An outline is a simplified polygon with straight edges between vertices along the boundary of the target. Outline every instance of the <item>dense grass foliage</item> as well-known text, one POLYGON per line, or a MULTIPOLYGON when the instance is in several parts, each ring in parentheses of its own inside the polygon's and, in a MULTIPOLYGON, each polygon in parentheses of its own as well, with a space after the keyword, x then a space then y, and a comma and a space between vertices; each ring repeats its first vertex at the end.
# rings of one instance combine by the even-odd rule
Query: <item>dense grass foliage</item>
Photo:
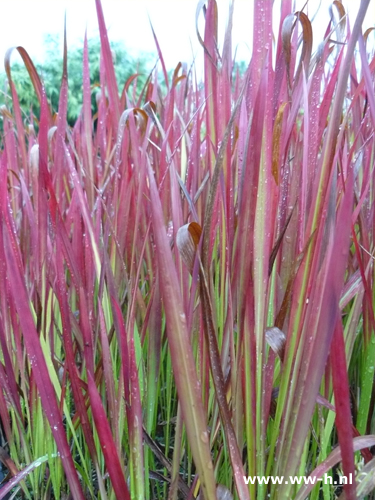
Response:
POLYGON ((160 63, 137 94, 137 76, 128 80, 123 92, 118 86, 100 0, 95 0, 101 40, 100 79, 97 114, 93 116, 89 45, 84 42, 82 110, 73 126, 67 124, 68 86, 66 42, 57 115, 51 108, 41 80, 25 49, 18 48, 39 102, 40 114, 26 114, 20 106, 8 54, 5 66, 11 94, 9 104, 1 109, 2 126, 0 161, 0 415, 2 434, 0 460, 10 473, 0 492, 0 500, 12 490, 19 499, 160 499, 217 498, 226 499, 340 499, 374 498, 375 446, 374 188, 375 122, 373 33, 361 29, 369 0, 362 0, 355 23, 351 24, 340 1, 333 4, 324 39, 313 54, 313 26, 306 11, 293 13, 291 0, 282 0, 280 28, 272 34, 272 1, 254 1, 253 54, 244 74, 233 70, 231 38, 233 4, 229 10, 223 47, 217 47, 218 17, 216 0, 199 1, 196 18, 205 17, 204 32, 197 32, 204 52, 204 80, 199 84, 194 67, 189 70, 179 64, 170 78, 155 34, 160 63), (357 482, 341 488, 322 482, 312 485, 244 483, 243 476, 309 476, 320 479, 326 473, 332 477, 357 475, 357 482))

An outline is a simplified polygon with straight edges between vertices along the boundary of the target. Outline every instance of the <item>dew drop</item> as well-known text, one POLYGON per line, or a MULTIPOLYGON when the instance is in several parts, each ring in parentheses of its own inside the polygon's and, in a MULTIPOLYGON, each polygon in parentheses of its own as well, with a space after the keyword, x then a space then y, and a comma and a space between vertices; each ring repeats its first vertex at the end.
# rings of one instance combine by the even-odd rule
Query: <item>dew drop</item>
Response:
POLYGON ((202 431, 200 435, 200 438, 202 442, 207 443, 209 442, 209 439, 207 431, 202 431))

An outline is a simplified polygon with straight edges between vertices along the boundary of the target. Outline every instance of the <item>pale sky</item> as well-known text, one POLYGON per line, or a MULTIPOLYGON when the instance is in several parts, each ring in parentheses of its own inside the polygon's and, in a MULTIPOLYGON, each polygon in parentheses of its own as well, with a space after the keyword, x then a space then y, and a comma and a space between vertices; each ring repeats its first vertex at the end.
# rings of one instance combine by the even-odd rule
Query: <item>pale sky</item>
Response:
MULTIPOLYGON (((168 68, 174 68, 179 61, 191 62, 193 53, 201 53, 195 32, 195 15, 197 0, 101 0, 110 40, 123 42, 126 48, 135 56, 142 52, 155 52, 155 46, 150 27, 148 16, 150 17, 168 68)), ((88 38, 98 36, 95 0, 0 0, 2 21, 0 32, 0 70, 3 70, 3 57, 8 47, 21 44, 29 53, 33 60, 40 61, 44 58, 43 41, 46 34, 59 34, 62 42, 65 10, 67 17, 68 46, 81 46, 86 27, 88 31, 88 38)), ((233 46, 238 45, 238 59, 249 61, 251 54, 251 42, 253 0, 235 0, 233 39, 233 46)), ((315 39, 322 37, 329 20, 328 7, 331 2, 322 0, 318 20, 313 24, 315 39)), ((229 0, 218 0, 219 14, 219 23, 222 40, 226 22, 229 0)), ((371 0, 365 27, 373 25, 375 17, 375 0, 371 0)), ((319 0, 309 0, 309 16, 314 13, 319 5, 319 0)), ((278 13, 280 9, 280 0, 276 0, 274 7, 274 22, 278 22, 278 13)), ((359 4, 359 0, 343 0, 354 11, 359 4)), ((304 0, 297 0, 297 8, 304 4, 304 0)), ((350 15, 353 24, 355 11, 350 15)))

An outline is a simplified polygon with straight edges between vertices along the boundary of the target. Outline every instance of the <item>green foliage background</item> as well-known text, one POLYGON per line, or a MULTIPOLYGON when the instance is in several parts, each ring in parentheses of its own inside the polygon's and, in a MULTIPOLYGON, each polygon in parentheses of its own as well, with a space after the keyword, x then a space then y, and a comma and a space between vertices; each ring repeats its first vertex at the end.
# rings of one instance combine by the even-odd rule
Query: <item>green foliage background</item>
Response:
MULTIPOLYGON (((47 57, 43 63, 34 63, 46 89, 48 99, 54 111, 58 110, 58 104, 62 73, 62 44, 59 38, 49 35, 45 41, 47 57)), ((140 73, 137 82, 137 91, 140 91, 144 84, 150 71, 153 58, 152 54, 142 54, 136 59, 131 56, 121 42, 113 42, 111 45, 115 71, 120 93, 128 78, 135 73, 140 73)), ((79 47, 68 50, 68 79, 69 85, 68 108, 68 121, 70 125, 74 124, 80 112, 82 104, 82 77, 83 43, 79 47)), ((30 108, 39 117, 39 104, 27 71, 23 63, 17 60, 12 65, 12 78, 16 86, 20 102, 21 108, 25 114, 29 114, 30 108)), ((95 89, 99 90, 100 62, 100 38, 88 40, 91 82, 93 93, 93 111, 95 111, 95 89)), ((11 102, 5 69, 1 70, 0 77, 0 105, 10 106, 11 102)), ((13 54, 12 60, 16 59, 13 54)))

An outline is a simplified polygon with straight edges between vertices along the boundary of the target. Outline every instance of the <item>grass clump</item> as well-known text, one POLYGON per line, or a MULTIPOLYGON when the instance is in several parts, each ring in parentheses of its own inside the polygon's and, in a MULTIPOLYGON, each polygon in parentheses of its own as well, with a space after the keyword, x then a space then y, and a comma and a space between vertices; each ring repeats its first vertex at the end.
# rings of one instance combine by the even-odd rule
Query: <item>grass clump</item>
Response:
POLYGON ((313 54, 313 26, 306 11, 292 13, 290 1, 281 2, 281 24, 273 42, 271 2, 255 1, 253 29, 254 51, 245 71, 233 71, 231 40, 233 8, 231 4, 223 48, 217 47, 218 17, 216 1, 199 2, 196 15, 205 17, 204 33, 198 33, 204 55, 204 83, 198 86, 194 66, 189 72, 180 63, 169 76, 155 35, 164 83, 155 70, 137 93, 137 76, 120 92, 99 0, 96 4, 101 41, 100 91, 97 95, 97 113, 93 114, 89 44, 85 39, 82 62, 82 107, 76 122, 68 125, 68 66, 66 41, 57 114, 51 108, 43 84, 25 49, 18 48, 39 101, 40 113, 24 120, 8 56, 5 64, 12 102, 2 110, 0 213, 0 415, 4 441, 0 457, 10 474, 0 491, 0 499, 12 490, 26 498, 175 499, 187 498, 294 499, 374 498, 375 392, 374 386, 375 328, 373 289, 374 219, 374 54, 361 28, 369 1, 362 1, 353 27, 339 3, 340 22, 328 21, 324 40, 313 54), (323 475, 358 477, 343 488, 318 481, 323 475), (285 478, 285 482, 245 481, 243 476, 285 478), (289 476, 310 476, 311 484, 290 482, 289 476))

